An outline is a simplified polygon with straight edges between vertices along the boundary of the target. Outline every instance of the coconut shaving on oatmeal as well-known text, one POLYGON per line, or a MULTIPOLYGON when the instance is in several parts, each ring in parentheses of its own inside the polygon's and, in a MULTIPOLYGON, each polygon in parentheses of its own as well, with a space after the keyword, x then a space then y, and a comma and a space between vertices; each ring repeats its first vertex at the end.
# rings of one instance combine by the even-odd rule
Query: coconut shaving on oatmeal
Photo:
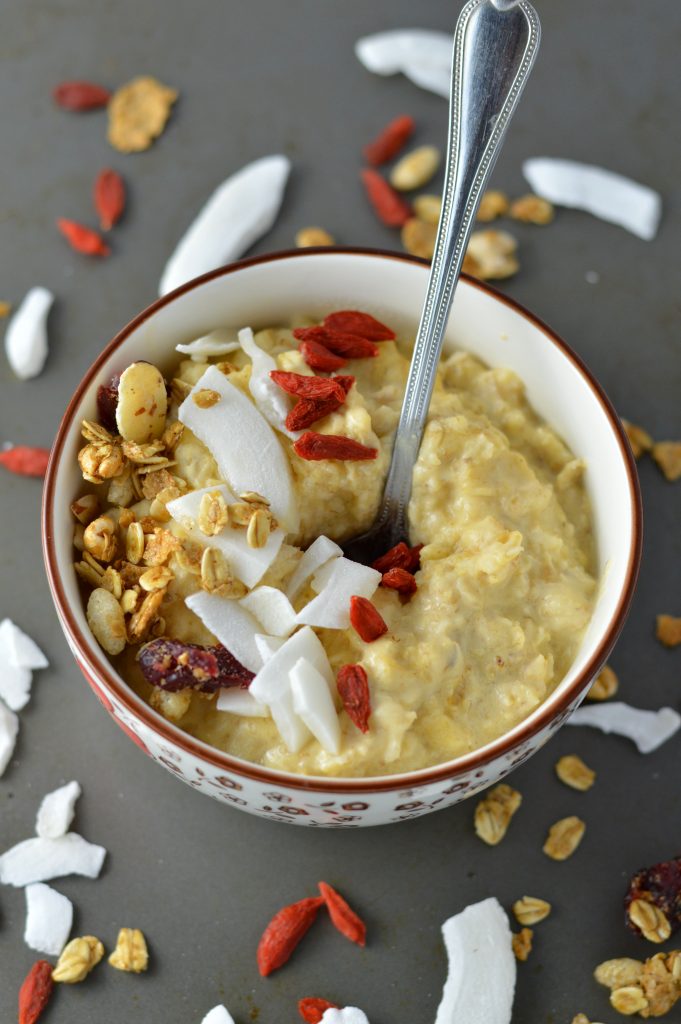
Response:
POLYGON ((84 446, 77 457, 88 488, 74 499, 76 570, 86 590, 87 619, 94 635, 123 677, 152 707, 191 734, 230 754, 273 768, 311 775, 372 776, 424 768, 474 750, 515 726, 543 702, 568 670, 589 619, 596 591, 590 512, 582 480, 584 466, 528 404, 522 382, 510 369, 492 369, 462 350, 442 359, 414 478, 409 514, 410 536, 367 568, 344 557, 339 544, 370 526, 378 509, 409 365, 409 344, 369 314, 345 310, 289 327, 234 331, 221 328, 178 347, 180 358, 168 376, 147 362, 133 363, 99 388, 97 421, 83 422, 84 446))

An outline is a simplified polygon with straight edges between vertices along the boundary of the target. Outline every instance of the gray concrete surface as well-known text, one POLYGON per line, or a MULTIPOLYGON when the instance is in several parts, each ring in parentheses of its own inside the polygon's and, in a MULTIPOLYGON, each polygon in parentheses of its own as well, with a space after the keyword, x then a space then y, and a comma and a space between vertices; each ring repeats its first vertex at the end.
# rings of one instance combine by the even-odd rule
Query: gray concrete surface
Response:
MULTIPOLYGON (((44 1024, 138 1021, 148 1024, 197 1024, 208 1009, 223 999, 238 1021, 296 1021, 296 999, 312 993, 363 1007, 373 1024, 409 1024, 433 1020, 446 967, 438 928, 446 916, 493 892, 507 907, 525 891, 551 900, 556 911, 536 929, 535 952, 520 968, 514 1024, 568 1024, 577 1011, 610 1023, 617 1017, 590 973, 604 957, 651 952, 623 929, 621 900, 626 877, 641 866, 679 853, 679 738, 645 759, 626 741, 567 728, 512 778, 525 799, 505 841, 496 850, 483 847, 472 831, 472 803, 386 829, 338 833, 287 828, 242 815, 195 794, 149 762, 110 721, 81 678, 59 629, 45 582, 39 546, 39 484, 2 475, 0 487, 2 612, 34 634, 50 655, 51 669, 37 676, 14 760, 0 784, 0 849, 29 836, 42 793, 73 777, 84 783, 76 828, 111 851, 101 880, 66 879, 55 884, 76 903, 75 934, 95 933, 111 948, 119 925, 138 925, 148 934, 153 966, 145 977, 124 976, 102 965, 84 985, 58 991, 44 1024), (339 885, 366 914, 371 936, 366 952, 348 944, 323 922, 287 968, 267 981, 258 977, 253 953, 262 927, 277 906, 310 891, 321 876, 339 885), (547 860, 540 849, 549 823, 571 812, 584 816, 588 831, 578 854, 562 865, 547 860), (596 786, 587 794, 572 793, 555 779, 552 765, 567 752, 578 752, 599 772, 596 786)), ((204 0, 194 4, 177 0, 3 0, 0 25, 0 114, 2 158, 0 205, 0 298, 18 302, 30 285, 45 284, 59 296, 50 322, 51 352, 42 377, 21 385, 0 357, 0 439, 48 445, 81 373, 116 330, 153 298, 165 258, 203 200, 226 175, 258 155, 284 150, 295 168, 280 220, 254 252, 290 246, 297 227, 321 222, 343 243, 398 247, 398 238, 371 218, 357 182, 360 148, 388 118, 406 111, 418 118, 418 142, 441 142, 447 104, 400 78, 380 79, 367 74, 352 55, 359 35, 393 25, 452 29, 460 4, 299 0, 204 0), (92 78, 113 86, 146 71, 181 89, 182 97, 165 136, 145 154, 125 157, 107 147, 103 115, 68 116, 50 103, 52 84, 68 78, 92 78), (71 254, 53 226, 57 215, 93 222, 89 194, 95 172, 106 164, 122 170, 130 186, 129 213, 113 237, 112 259, 100 264, 71 254)), ((681 6, 674 0, 537 1, 545 32, 542 51, 495 175, 497 185, 519 192, 521 160, 528 155, 562 155, 609 166, 660 189, 666 206, 659 237, 649 244, 579 213, 562 212, 548 229, 519 226, 522 272, 503 287, 560 331, 597 374, 622 414, 646 425, 659 438, 681 437, 680 386, 678 51, 681 40, 681 6), (587 284, 586 271, 597 271, 598 284, 587 284)), ((661 611, 680 612, 679 490, 647 460, 641 466, 647 527, 642 575, 633 611, 612 661, 620 675, 622 697, 641 707, 678 706, 680 653, 663 650, 653 638, 654 615, 661 611)), ((14 1021, 17 988, 36 956, 23 945, 24 896, 7 887, 0 892, 0 1021, 14 1021)))

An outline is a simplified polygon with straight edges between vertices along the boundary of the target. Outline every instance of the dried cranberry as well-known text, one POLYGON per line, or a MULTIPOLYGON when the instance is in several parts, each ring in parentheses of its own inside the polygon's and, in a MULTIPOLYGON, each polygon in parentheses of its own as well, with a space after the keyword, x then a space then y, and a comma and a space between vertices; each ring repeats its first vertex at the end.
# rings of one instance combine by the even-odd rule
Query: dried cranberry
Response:
POLYGON ((111 378, 108 384, 103 384, 99 386, 97 393, 97 405, 99 420, 102 425, 107 429, 111 431, 116 431, 117 427, 116 422, 116 410, 118 402, 118 391, 120 380, 120 374, 115 374, 111 378))
MULTIPOLYGON (((673 933, 681 927, 681 856, 639 871, 632 877, 625 898, 625 912, 632 902, 639 899, 652 904, 663 911, 669 922, 673 933)), ((627 923, 631 930, 639 934, 639 930, 626 913, 627 923)))
POLYGON ((203 646, 160 637, 140 647, 137 657, 143 675, 150 684, 168 692, 177 692, 187 688, 211 694, 221 688, 232 687, 247 688, 254 677, 253 673, 240 664, 223 645, 203 646))

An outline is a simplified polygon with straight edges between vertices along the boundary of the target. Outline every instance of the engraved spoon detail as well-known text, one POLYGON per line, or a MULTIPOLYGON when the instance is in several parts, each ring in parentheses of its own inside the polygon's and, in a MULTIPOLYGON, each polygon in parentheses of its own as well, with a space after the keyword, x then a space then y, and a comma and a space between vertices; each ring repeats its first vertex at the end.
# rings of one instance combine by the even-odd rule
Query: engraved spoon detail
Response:
POLYGON ((445 331, 466 248, 482 193, 497 159, 509 124, 536 57, 540 39, 540 24, 536 12, 528 0, 468 0, 458 19, 454 39, 446 170, 441 213, 425 301, 417 334, 380 511, 369 531, 343 544, 346 554, 357 561, 369 562, 408 536, 407 510, 412 486, 412 474, 421 443, 445 331))

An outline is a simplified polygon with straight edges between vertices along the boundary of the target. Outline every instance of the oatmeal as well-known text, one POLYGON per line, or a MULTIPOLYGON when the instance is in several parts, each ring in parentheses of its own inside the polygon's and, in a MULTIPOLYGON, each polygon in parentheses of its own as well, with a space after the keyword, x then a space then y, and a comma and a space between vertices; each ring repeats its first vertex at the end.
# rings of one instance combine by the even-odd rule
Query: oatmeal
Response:
POLYGON ((522 381, 508 369, 491 369, 470 354, 458 351, 441 362, 413 484, 409 540, 367 568, 344 558, 339 543, 370 526, 379 504, 409 365, 409 345, 369 317, 344 311, 313 325, 234 332, 221 329, 184 346, 177 364, 163 368, 168 385, 167 410, 154 367, 138 362, 100 389, 100 423, 84 425, 85 446, 79 457, 88 492, 74 496, 76 568, 87 591, 93 630, 124 678, 146 701, 186 731, 223 751, 265 766, 309 775, 374 776, 418 769, 473 751, 518 724, 547 698, 568 670, 590 617, 596 590, 589 504, 582 483, 583 465, 526 402, 522 381), (134 438, 129 437, 130 396, 139 379, 155 389, 156 400, 141 402, 134 438), (125 400, 116 405, 120 382, 125 400))

